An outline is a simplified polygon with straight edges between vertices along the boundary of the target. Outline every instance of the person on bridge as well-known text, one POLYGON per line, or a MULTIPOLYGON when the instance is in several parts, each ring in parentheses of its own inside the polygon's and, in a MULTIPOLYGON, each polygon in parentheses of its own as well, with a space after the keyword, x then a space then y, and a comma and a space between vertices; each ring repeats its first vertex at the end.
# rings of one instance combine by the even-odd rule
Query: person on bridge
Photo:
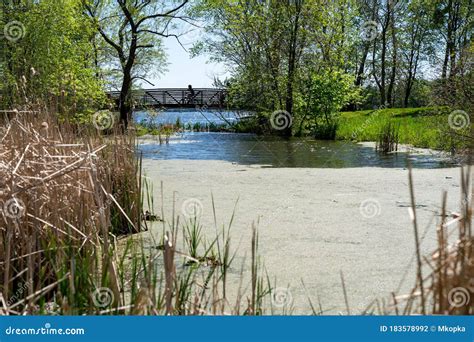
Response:
POLYGON ((195 99, 195 92, 192 86, 193 85, 188 85, 188 92, 189 90, 188 97, 188 104, 193 104, 195 99))

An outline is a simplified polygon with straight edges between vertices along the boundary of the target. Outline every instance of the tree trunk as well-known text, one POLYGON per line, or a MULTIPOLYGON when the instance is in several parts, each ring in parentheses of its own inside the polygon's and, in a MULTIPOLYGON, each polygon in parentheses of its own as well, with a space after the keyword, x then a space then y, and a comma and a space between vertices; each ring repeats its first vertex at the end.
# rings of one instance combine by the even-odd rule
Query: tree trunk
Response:
POLYGON ((380 91, 380 96, 381 106, 385 106, 387 101, 386 92, 386 65, 387 43, 387 33, 390 22, 390 4, 389 0, 387 0, 387 6, 388 12, 384 24, 382 28, 382 40, 381 63, 381 76, 379 89, 380 91))
POLYGON ((360 86, 362 85, 362 81, 364 74, 365 69, 365 65, 370 48, 370 43, 366 43, 365 45, 364 43, 364 48, 359 66, 357 73, 357 76, 355 82, 355 86, 360 86))
POLYGON ((459 1, 454 1, 452 19, 451 30, 452 28, 451 39, 451 43, 449 48, 450 60, 450 77, 454 77, 456 74, 456 67, 457 43, 458 39, 459 19, 459 8, 460 4, 459 1))
POLYGON ((129 120, 132 116, 132 69, 135 63, 136 52, 137 48, 137 33, 132 31, 132 36, 128 58, 123 68, 123 78, 121 91, 119 100, 120 116, 120 123, 124 131, 128 128, 129 120))
POLYGON ((381 77, 379 89, 380 93, 380 105, 383 106, 386 104, 385 78, 386 78, 385 64, 386 58, 386 34, 384 31, 382 41, 381 66, 381 77))
POLYGON ((447 71, 449 60, 451 55, 453 40, 453 0, 449 0, 448 3, 447 8, 448 12, 447 33, 446 46, 445 51, 445 55, 442 68, 442 79, 446 79, 447 77, 447 71))
MULTIPOLYGON (((293 118, 293 107, 294 103, 293 99, 294 83, 296 68, 296 54, 299 25, 299 18, 301 11, 301 3, 295 1, 295 7, 296 11, 295 16, 294 23, 292 27, 290 40, 289 44, 288 59, 288 66, 287 85, 286 90, 285 109, 293 118)), ((292 129, 291 125, 285 128, 282 133, 283 135, 288 137, 292 135, 292 129)))
POLYGON ((392 52, 392 66, 391 71, 390 82, 388 87, 387 96, 388 102, 390 103, 390 107, 394 107, 394 100, 393 93, 396 75, 397 61, 397 40, 395 26, 395 15, 392 8, 391 13, 390 23, 391 28, 392 46, 393 51, 392 52))
POLYGON ((406 87, 405 90, 404 102, 403 103, 404 108, 408 108, 408 105, 411 92, 412 84, 412 79, 411 72, 410 70, 409 74, 406 87))
POLYGON ((121 89, 119 100, 120 124, 125 131, 128 127, 129 119, 131 116, 132 107, 130 102, 132 83, 131 76, 129 70, 128 72, 124 71, 124 76, 121 89))
MULTIPOLYGON (((289 113, 292 118, 293 116, 293 87, 295 67, 294 54, 293 52, 290 52, 289 64, 288 69, 288 76, 286 94, 285 108, 288 113, 289 113)), ((282 132, 284 136, 291 136, 292 134, 292 130, 291 126, 286 128, 282 132)))

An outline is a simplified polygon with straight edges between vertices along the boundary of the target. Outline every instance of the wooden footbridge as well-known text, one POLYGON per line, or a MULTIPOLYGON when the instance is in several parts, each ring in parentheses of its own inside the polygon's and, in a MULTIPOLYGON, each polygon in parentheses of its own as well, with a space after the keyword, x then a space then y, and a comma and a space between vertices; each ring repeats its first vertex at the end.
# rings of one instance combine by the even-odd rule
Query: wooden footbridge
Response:
MULTIPOLYGON (((149 107, 160 108, 194 108, 198 106, 206 106, 209 108, 222 108, 226 106, 227 91, 225 89, 205 88, 193 88, 192 90, 188 88, 158 88, 156 89, 152 89, 136 90, 132 92, 133 101, 135 108, 145 108, 149 107)), ((118 100, 120 95, 120 91, 108 92, 108 96, 118 104, 118 100)))

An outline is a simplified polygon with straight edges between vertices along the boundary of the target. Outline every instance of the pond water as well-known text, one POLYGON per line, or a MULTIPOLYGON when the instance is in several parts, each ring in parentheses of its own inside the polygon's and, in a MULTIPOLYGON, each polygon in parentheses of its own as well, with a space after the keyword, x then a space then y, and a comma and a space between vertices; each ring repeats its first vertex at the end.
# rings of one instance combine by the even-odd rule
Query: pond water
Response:
MULTIPOLYGON (((158 139, 141 139, 140 150, 145 158, 168 160, 176 159, 183 160, 222 160, 245 165, 255 164, 267 167, 333 168, 370 167, 405 168, 409 159, 414 168, 436 168, 458 166, 455 161, 439 153, 419 153, 411 154, 400 152, 387 155, 380 154, 371 146, 345 141, 324 141, 307 138, 297 138, 285 139, 274 136, 260 136, 252 134, 218 133, 208 132, 183 132, 171 137, 169 143, 160 145, 158 139)), ((155 118, 156 122, 174 124, 179 116, 181 123, 198 123, 205 124, 206 122, 223 123, 222 115, 228 120, 238 120, 238 114, 231 112, 224 113, 192 111, 170 111, 162 113, 155 118)), ((138 112, 135 120, 139 121, 145 119, 144 114, 138 112)))
POLYGON ((138 123, 171 124, 176 124, 178 119, 183 125, 194 124, 199 123, 197 124, 205 125, 211 123, 218 124, 224 124, 234 122, 243 116, 248 114, 248 112, 229 111, 209 110, 172 109, 162 111, 138 112, 134 113, 134 120, 138 123))
MULTIPOLYGON (((410 156, 406 153, 378 154, 371 145, 342 141, 320 141, 308 138, 283 139, 275 136, 259 136, 251 134, 181 132, 171 137, 168 144, 160 144, 157 137, 141 137, 139 148, 144 156, 143 166, 144 172, 154 185, 153 198, 165 198, 153 211, 163 213, 165 220, 170 218, 170 213, 183 214, 186 202, 199 203, 201 209, 199 221, 203 228, 203 236, 210 239, 214 236, 216 223, 226 225, 232 217, 232 239, 235 250, 235 262, 229 271, 228 286, 229 299, 240 295, 240 283, 248 292, 251 273, 247 258, 251 253, 252 228, 257 221, 259 232, 259 251, 269 276, 277 281, 278 287, 289 289, 296 314, 311 314, 307 298, 317 301, 321 297, 324 314, 339 314, 346 311, 339 270, 344 273, 351 310, 361 312, 376 298, 384 298, 392 291, 408 293, 416 275, 412 222, 407 210, 410 203, 406 166, 408 157, 416 169, 417 219, 421 227, 433 227, 434 231, 423 234, 421 249, 424 256, 436 247, 436 228, 432 220, 439 207, 439 199, 443 189, 451 189, 456 194, 459 181, 459 170, 440 168, 455 165, 451 160, 438 153, 431 154, 427 151, 410 156), (368 217, 364 210, 366 202, 375 208, 375 215, 368 217), (241 265, 247 262, 243 277, 241 265), (256 164, 261 167, 245 167, 256 164)), ((163 123, 174 123, 179 115, 181 122, 203 123, 199 112, 179 112, 173 111, 157 117, 163 123)), ((157 222, 150 230, 149 246, 160 240, 163 225, 157 222)), ((456 208, 457 196, 449 194, 447 208, 456 208)))

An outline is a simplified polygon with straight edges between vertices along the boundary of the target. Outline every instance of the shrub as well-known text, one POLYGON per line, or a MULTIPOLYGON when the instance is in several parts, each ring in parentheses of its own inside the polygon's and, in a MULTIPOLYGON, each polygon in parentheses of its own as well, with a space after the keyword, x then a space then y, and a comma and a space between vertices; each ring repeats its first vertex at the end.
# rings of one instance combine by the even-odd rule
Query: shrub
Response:
POLYGON ((335 139, 337 126, 338 114, 342 107, 352 102, 356 102, 360 97, 359 90, 353 86, 353 77, 338 70, 323 69, 307 78, 304 85, 301 110, 303 114, 301 119, 303 123, 306 123, 312 134, 318 138, 329 139, 335 139))

